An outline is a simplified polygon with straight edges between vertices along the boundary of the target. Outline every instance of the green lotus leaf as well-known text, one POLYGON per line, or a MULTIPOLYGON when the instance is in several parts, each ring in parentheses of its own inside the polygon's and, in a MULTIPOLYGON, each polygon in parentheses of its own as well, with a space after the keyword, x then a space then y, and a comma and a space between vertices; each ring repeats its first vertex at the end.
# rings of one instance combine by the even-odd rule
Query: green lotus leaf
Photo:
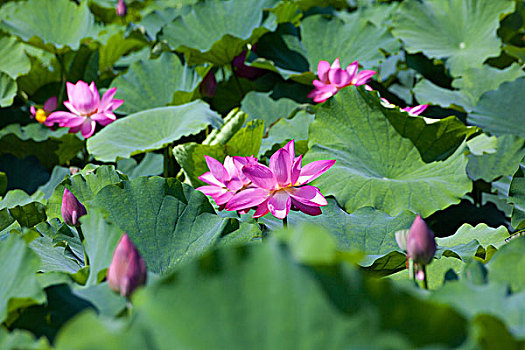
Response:
POLYGON ((165 272, 185 260, 198 255, 205 251, 217 241, 225 227, 225 221, 217 215, 205 196, 187 185, 181 183, 174 179, 166 179, 158 177, 146 178, 142 177, 133 180, 107 186, 98 192, 95 199, 95 204, 110 213, 109 219, 126 232, 137 247, 144 259, 149 270, 156 273, 165 272))
POLYGON ((111 87, 117 87, 116 97, 125 101, 118 111, 119 113, 130 114, 157 107, 163 107, 170 104, 175 104, 180 105, 191 101, 194 91, 198 86, 202 79, 195 71, 187 66, 182 64, 176 55, 171 53, 164 53, 157 60, 150 59, 133 63, 127 73, 120 76, 113 80, 111 87))
MULTIPOLYGON (((335 165, 318 179, 315 183, 325 195, 334 195, 347 212, 352 212, 362 207, 370 206, 394 216, 405 210, 416 212, 425 217, 436 211, 458 202, 463 195, 470 191, 472 185, 465 172, 467 161, 462 147, 444 161, 424 163, 417 149, 410 140, 401 136, 390 122, 388 117, 390 113, 401 113, 395 110, 383 108, 377 98, 363 90, 350 87, 342 90, 333 98, 324 103, 317 111, 315 121, 310 125, 309 138, 309 150, 305 157, 304 163, 322 159, 336 159, 335 165)), ((406 112, 406 118, 410 118, 406 112)))
POLYGON ((446 64, 454 76, 460 75, 469 67, 477 68, 482 66, 483 62, 488 58, 498 56, 500 52, 501 42, 496 33, 500 23, 500 18, 514 10, 514 2, 506 0, 496 1, 474 0, 451 0, 447 1, 437 0, 428 0, 422 1, 409 0, 402 3, 393 19, 393 32, 395 36, 403 40, 406 50, 410 53, 422 52, 430 58, 447 59, 446 64))
POLYGON ((0 71, 0 107, 10 107, 13 102, 13 100, 16 95, 17 90, 17 86, 16 81, 11 78, 8 74, 0 71))
POLYGON ((246 44, 253 43, 265 33, 276 29, 276 16, 272 13, 263 21, 263 9, 272 7, 276 2, 275 0, 230 0, 228 1, 212 1, 200 2, 193 5, 191 10, 176 18, 164 28, 160 39, 165 40, 177 51, 184 53, 189 65, 210 62, 217 65, 230 64, 233 58, 242 52, 243 48, 246 44))
POLYGON ((222 120, 218 114, 211 110, 207 104, 199 100, 181 106, 163 107, 151 109, 132 114, 113 122, 88 140, 87 147, 90 154, 100 161, 115 161, 121 158, 128 158, 133 155, 163 148, 172 142, 179 140, 181 137, 199 133, 209 125, 216 127, 222 125, 222 120))
POLYGON ((525 103, 523 96, 525 92, 525 78, 518 78, 517 80, 501 84, 497 90, 489 91, 482 95, 471 113, 467 116, 467 121, 472 124, 479 126, 485 131, 496 135, 511 134, 525 138, 525 124, 521 122, 522 120, 525 103))
POLYGON ((21 2, 12 2, 3 6, 0 16, 0 28, 14 35, 31 44, 45 49, 52 52, 66 52, 68 47, 75 51, 78 49, 82 40, 88 38, 96 36, 96 28, 93 15, 90 12, 86 2, 82 2, 78 5, 68 0, 29 0, 21 2))

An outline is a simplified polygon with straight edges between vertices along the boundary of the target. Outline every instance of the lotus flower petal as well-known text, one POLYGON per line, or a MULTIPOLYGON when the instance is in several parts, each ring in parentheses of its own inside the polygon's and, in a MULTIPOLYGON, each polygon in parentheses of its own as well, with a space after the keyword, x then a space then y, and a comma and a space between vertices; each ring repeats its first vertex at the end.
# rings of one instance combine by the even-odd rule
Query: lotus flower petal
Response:
POLYGON ((291 206, 291 199, 288 193, 283 190, 275 192, 268 202, 268 207, 270 211, 276 218, 280 219, 284 219, 289 213, 291 206))
POLYGON ((293 199, 303 204, 310 206, 323 206, 327 205, 327 201, 318 188, 314 186, 302 186, 300 187, 293 187, 286 190, 293 199))
POLYGON ((269 191, 261 188, 249 188, 235 194, 228 202, 226 205, 226 210, 239 210, 251 208, 257 206, 263 202, 268 199, 269 191))
POLYGON ((315 216, 320 215, 322 212, 319 206, 309 206, 302 203, 296 200, 292 197, 292 208, 300 211, 308 215, 315 216))
POLYGON ((249 164, 251 165, 244 166, 242 170, 243 174, 255 185, 263 189, 272 190, 277 188, 278 184, 276 179, 272 171, 267 167, 261 164, 249 164))
POLYGON ((332 166, 335 164, 335 160, 318 160, 320 161, 315 161, 308 164, 302 167, 300 176, 297 183, 302 185, 310 182, 318 177, 328 170, 332 166))
POLYGON ((317 73, 321 82, 325 83, 329 83, 329 80, 328 73, 330 69, 330 63, 327 61, 322 60, 318 62, 317 73))

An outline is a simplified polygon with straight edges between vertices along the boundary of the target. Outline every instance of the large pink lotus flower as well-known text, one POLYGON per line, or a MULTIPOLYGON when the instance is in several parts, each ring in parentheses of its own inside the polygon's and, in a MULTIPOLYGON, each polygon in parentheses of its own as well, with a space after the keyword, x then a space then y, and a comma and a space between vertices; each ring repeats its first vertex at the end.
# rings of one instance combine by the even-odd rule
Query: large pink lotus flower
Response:
POLYGON ((43 108, 35 108, 35 106, 31 106, 30 108, 31 118, 35 118, 39 123, 44 123, 49 115, 54 111, 56 110, 57 106, 57 98, 58 97, 54 96, 45 101, 43 108))
POLYGON ((111 112, 122 104, 124 100, 113 99, 116 92, 116 88, 109 89, 101 98, 97 89, 93 82, 89 85, 83 81, 79 81, 75 84, 67 82, 67 91, 69 100, 63 103, 68 108, 70 112, 58 111, 51 114, 45 121, 45 126, 50 126, 54 123, 58 123, 60 127, 70 127, 69 133, 77 133, 79 130, 86 139, 93 135, 97 123, 104 126, 116 120, 116 116, 111 112))
POLYGON ((209 185, 201 186, 196 189, 212 197, 221 210, 225 207, 226 203, 238 192, 252 185, 251 180, 242 173, 242 168, 249 164, 257 164, 257 159, 252 156, 248 157, 242 157, 236 156, 234 157, 226 156, 224 165, 212 157, 205 156, 206 162, 210 171, 203 174, 198 178, 209 185))
POLYGON ((354 85, 364 85, 376 72, 372 70, 363 70, 358 73, 358 61, 355 61, 349 65, 348 65, 346 69, 341 69, 339 58, 338 58, 331 64, 327 61, 319 61, 317 70, 319 78, 319 80, 313 80, 314 89, 308 95, 309 98, 313 98, 313 102, 320 103, 325 101, 330 97, 336 94, 341 89, 347 86, 354 85))
POLYGON ((252 183, 255 187, 246 188, 232 196, 226 204, 226 210, 245 210, 256 207, 253 217, 261 217, 270 212, 279 219, 284 219, 289 213, 290 209, 299 210, 310 215, 321 215, 321 206, 327 205, 327 201, 317 187, 305 185, 327 171, 334 164, 336 160, 325 160, 315 161, 301 167, 302 155, 295 157, 294 142, 293 140, 270 157, 269 167, 258 163, 251 163, 244 166, 241 171, 252 183))

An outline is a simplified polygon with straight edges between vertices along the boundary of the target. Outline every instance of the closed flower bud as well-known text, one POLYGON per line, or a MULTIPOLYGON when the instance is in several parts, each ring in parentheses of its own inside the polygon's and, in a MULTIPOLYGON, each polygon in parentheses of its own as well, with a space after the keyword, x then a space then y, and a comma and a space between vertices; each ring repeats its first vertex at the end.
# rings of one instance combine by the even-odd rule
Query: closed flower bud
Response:
POLYGON ((204 78, 200 86, 200 90, 201 94, 205 97, 213 97, 215 94, 217 86, 217 82, 215 76, 215 74, 210 70, 204 78))
POLYGON ((67 188, 65 188, 63 194, 61 209, 63 220, 66 224, 71 226, 75 226, 79 225, 79 218, 87 214, 85 207, 78 200, 67 188))
POLYGON ((126 16, 127 12, 127 7, 124 1, 125 0, 118 0, 118 2, 116 8, 116 14, 121 17, 126 16))
POLYGON ((117 246, 114 252, 112 260, 107 272, 107 280, 109 288, 125 297, 129 297, 137 287, 144 285, 146 281, 146 268, 145 263, 138 251, 126 233, 124 233, 117 246))
POLYGON ((409 231, 407 239, 406 248, 408 257, 413 260, 417 264, 426 265, 430 263, 436 251, 436 244, 433 232, 428 227, 422 218, 418 215, 415 219, 409 231))

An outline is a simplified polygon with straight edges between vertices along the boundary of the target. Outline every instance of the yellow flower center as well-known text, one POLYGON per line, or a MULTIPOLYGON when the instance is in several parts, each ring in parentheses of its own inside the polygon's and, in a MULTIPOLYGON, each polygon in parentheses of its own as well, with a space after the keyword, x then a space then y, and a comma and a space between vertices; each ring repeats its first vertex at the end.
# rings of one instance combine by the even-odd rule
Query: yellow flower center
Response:
POLYGON ((39 108, 36 112, 35 115, 35 119, 40 123, 44 123, 47 118, 47 116, 46 112, 42 109, 39 108))

